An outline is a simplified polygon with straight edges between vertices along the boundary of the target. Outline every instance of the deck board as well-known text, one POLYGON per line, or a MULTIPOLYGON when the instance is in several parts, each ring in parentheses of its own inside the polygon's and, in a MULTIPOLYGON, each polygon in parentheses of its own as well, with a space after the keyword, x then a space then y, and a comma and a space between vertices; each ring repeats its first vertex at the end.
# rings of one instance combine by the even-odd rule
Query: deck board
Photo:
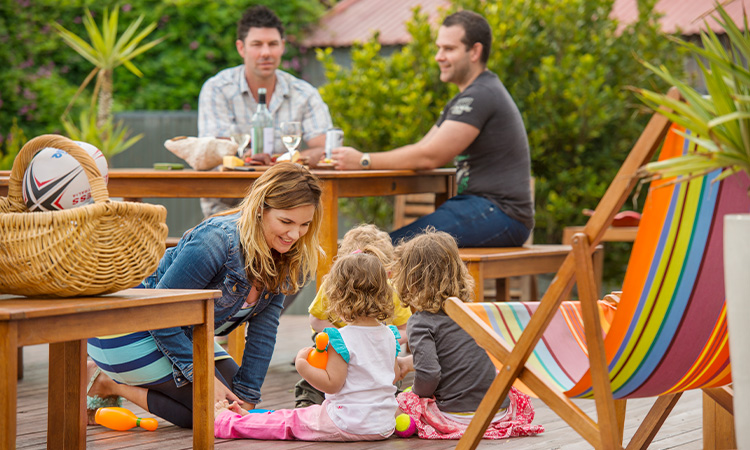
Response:
MULTIPOLYGON (((48 345, 38 345, 24 348, 24 378, 18 383, 18 430, 17 449, 46 449, 46 433, 48 345)), ((309 327, 305 316, 284 315, 281 319, 278 342, 262 392, 263 402, 257 407, 269 409, 293 408, 293 386, 300 378, 291 363, 299 348, 310 343, 309 327)), ((159 419, 158 431, 133 430, 118 432, 98 426, 87 427, 87 448, 105 450, 118 449, 163 450, 192 449, 192 431, 179 428, 159 419)), ((539 436, 508 439, 499 441, 482 441, 480 449, 526 450, 547 449, 576 450, 591 448, 544 404, 534 398, 533 403, 536 409, 535 423, 544 425, 547 431, 539 436)), ((684 394, 649 448, 689 450, 702 448, 701 393, 696 391, 684 394)), ((455 441, 429 441, 416 438, 404 439, 393 437, 385 441, 354 443, 272 442, 273 450, 334 450, 338 449, 369 450, 379 449, 388 450, 439 450, 455 448, 455 441)), ((652 402, 649 398, 629 401, 624 434, 626 441, 633 434, 652 402)), ((269 447, 269 441, 230 440, 216 439, 216 449, 226 450, 269 447)), ((594 401, 575 401, 587 414, 595 412, 594 401)), ((141 417, 154 417, 132 403, 126 402, 125 406, 141 417)))

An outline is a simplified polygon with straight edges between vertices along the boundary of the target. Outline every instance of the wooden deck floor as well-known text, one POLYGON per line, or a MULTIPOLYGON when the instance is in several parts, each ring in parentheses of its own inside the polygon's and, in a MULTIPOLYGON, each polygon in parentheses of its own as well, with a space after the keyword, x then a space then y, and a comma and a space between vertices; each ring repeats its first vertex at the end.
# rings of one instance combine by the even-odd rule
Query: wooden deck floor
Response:
MULTIPOLYGON (((48 348, 45 344, 24 349, 24 378, 19 384, 18 425, 17 449, 46 449, 47 364, 48 348)), ((281 320, 279 339, 270 370, 262 390, 263 402, 259 407, 268 409, 293 408, 293 386, 300 378, 290 363, 298 349, 309 342, 309 330, 306 317, 284 315, 281 320)), ((155 433, 138 429, 125 432, 117 432, 98 426, 88 427, 88 449, 147 449, 170 450, 192 448, 192 435, 190 430, 181 429, 159 419, 160 425, 155 433)), ((650 449, 702 449, 701 392, 688 392, 683 396, 662 428, 650 449)), ((536 423, 545 425, 546 432, 536 437, 517 438, 499 441, 483 441, 479 449, 496 448, 506 450, 554 449, 576 450, 590 448, 582 439, 540 401, 535 400, 536 423)), ((393 437, 385 441, 365 443, 334 443, 278 442, 239 440, 216 440, 216 449, 257 448, 321 450, 340 448, 361 450, 372 449, 423 449, 438 450, 454 448, 456 441, 427 441, 416 438, 404 439, 393 437)), ((625 433, 626 441, 633 434, 651 404, 651 400, 637 400, 629 402, 625 433)), ((126 402, 125 406, 142 417, 152 417, 133 404, 126 402)), ((579 405, 588 413, 595 411, 593 401, 579 401, 579 405)))

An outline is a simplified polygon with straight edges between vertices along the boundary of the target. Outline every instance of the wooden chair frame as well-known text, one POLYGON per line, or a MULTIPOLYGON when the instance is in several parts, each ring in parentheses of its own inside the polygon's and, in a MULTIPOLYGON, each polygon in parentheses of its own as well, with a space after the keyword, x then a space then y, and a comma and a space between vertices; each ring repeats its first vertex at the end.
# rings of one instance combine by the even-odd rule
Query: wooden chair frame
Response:
MULTIPOLYGON (((593 252, 638 181, 636 173, 641 166, 650 161, 668 132, 670 121, 659 113, 653 115, 581 233, 573 235, 572 252, 568 254, 516 345, 511 348, 458 299, 449 299, 445 311, 472 335, 479 345, 501 362, 502 367, 478 408, 475 417, 458 445, 457 449, 475 449, 492 419, 515 380, 519 379, 589 443, 597 449, 622 449, 625 400, 614 400, 608 374, 602 331, 596 304, 599 297, 594 276, 593 252), (590 362, 593 394, 597 412, 598 422, 588 416, 562 392, 546 384, 541 377, 525 364, 562 301, 570 291, 574 283, 577 283, 590 362)), ((631 440, 627 448, 646 448, 682 394, 676 393, 657 397, 654 405, 631 440)), ((727 411, 732 412, 731 390, 727 388, 715 389, 704 389, 705 394, 727 411)), ((675 88, 668 93, 673 98, 680 98, 675 88)))

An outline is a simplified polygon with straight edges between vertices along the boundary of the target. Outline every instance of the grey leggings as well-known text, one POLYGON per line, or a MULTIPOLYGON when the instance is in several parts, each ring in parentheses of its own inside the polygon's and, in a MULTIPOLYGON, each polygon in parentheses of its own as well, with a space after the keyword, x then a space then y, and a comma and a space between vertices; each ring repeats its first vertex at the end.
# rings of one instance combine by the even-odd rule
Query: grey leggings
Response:
MULTIPOLYGON (((192 410, 193 400, 192 382, 178 388, 173 379, 159 384, 147 386, 147 404, 150 412, 180 427, 187 428, 193 428, 193 414, 192 410)), ((215 372, 218 379, 231 390, 233 389, 232 379, 240 368, 232 358, 215 361, 215 372)))

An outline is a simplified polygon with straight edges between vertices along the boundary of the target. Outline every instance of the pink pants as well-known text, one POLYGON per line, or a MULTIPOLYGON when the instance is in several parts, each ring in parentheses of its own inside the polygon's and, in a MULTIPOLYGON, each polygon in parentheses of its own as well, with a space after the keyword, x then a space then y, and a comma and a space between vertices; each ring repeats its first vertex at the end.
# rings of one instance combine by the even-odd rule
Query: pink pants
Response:
POLYGON ((215 437, 220 438, 245 438, 263 440, 292 440, 315 441, 363 441, 382 440, 387 438, 391 435, 370 434, 364 435, 348 433, 336 427, 328 415, 325 406, 327 402, 322 405, 312 405, 304 408, 292 409, 284 409, 263 413, 255 413, 242 416, 227 410, 221 413, 215 420, 215 437))

